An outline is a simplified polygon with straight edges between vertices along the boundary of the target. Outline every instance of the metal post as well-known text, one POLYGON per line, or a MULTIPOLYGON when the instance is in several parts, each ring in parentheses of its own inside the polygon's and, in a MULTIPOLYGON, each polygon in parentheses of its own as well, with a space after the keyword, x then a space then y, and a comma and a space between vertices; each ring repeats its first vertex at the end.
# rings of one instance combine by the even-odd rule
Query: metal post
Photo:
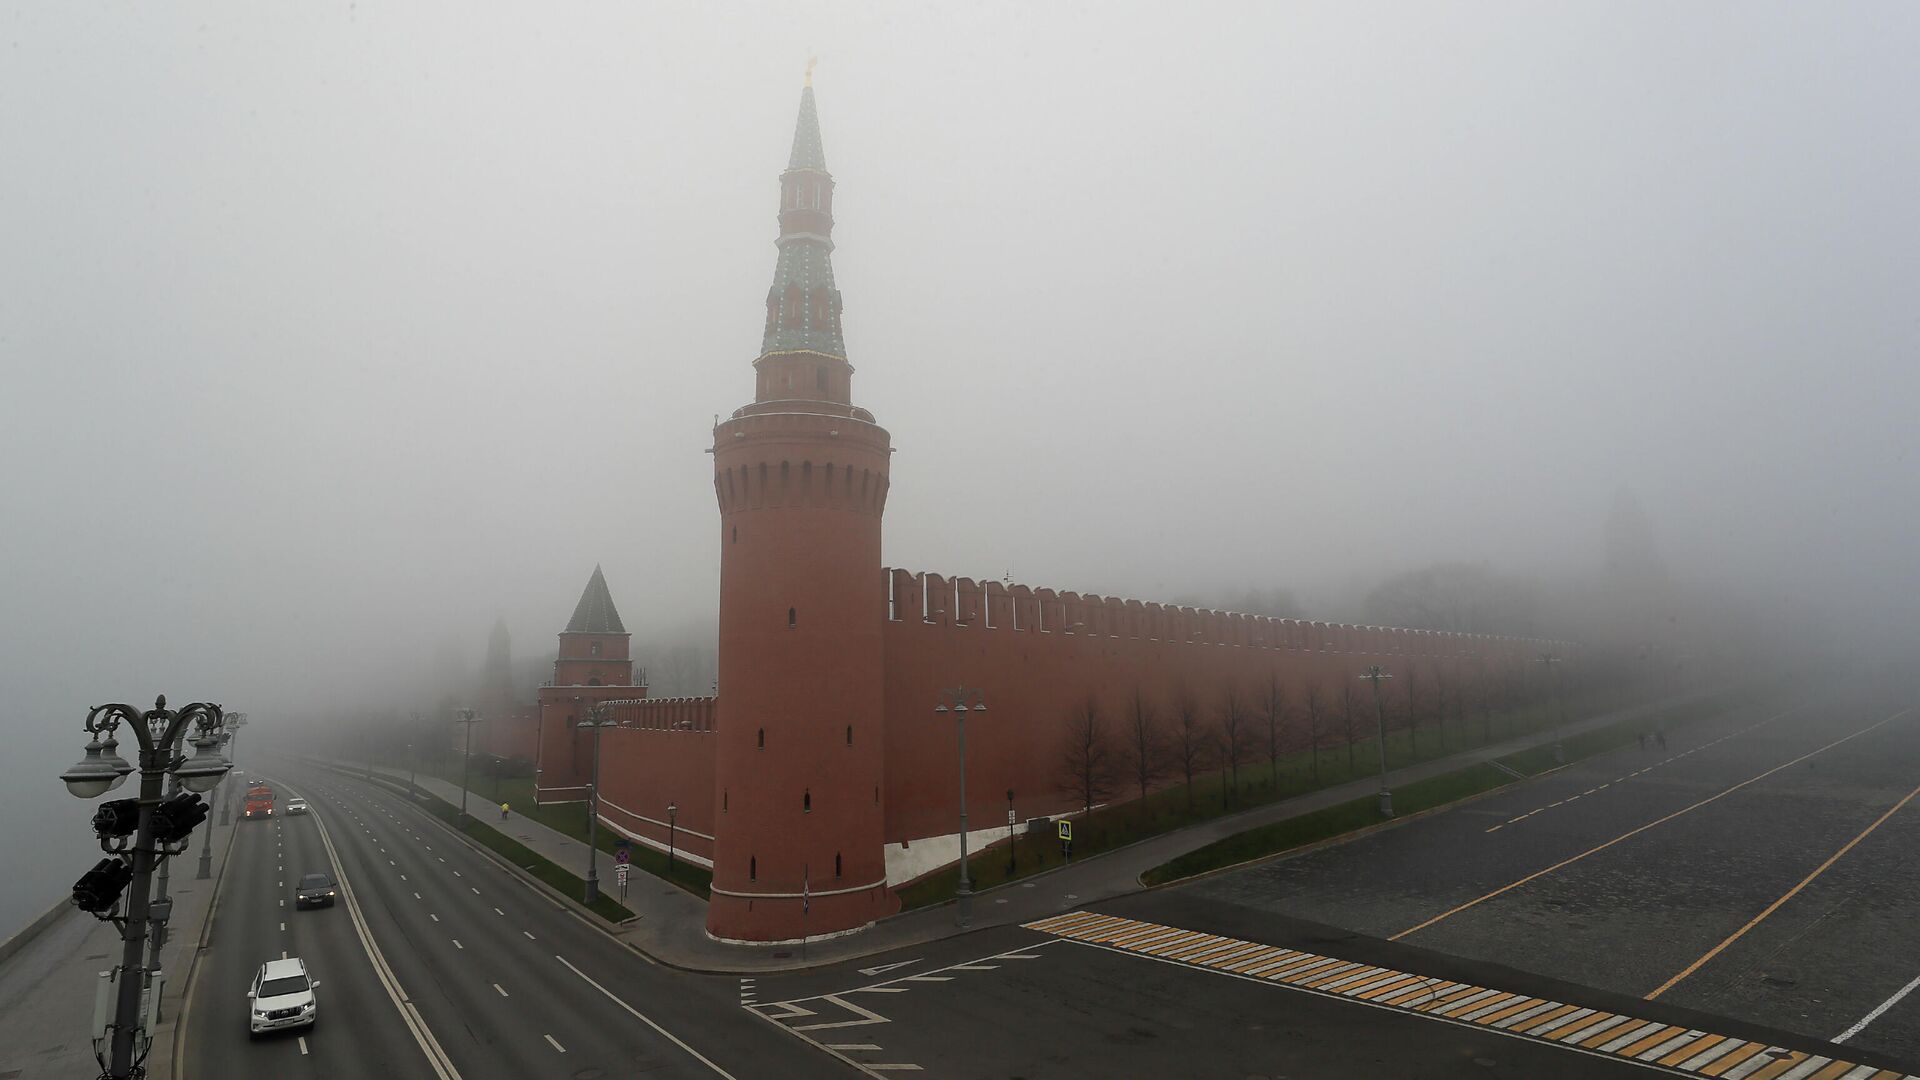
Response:
POLYGON ((1380 685, 1381 681, 1393 677, 1377 665, 1372 665, 1360 678, 1371 681, 1376 707, 1377 733, 1376 739, 1379 755, 1379 805, 1381 816, 1390 818, 1394 816, 1391 793, 1387 780, 1387 759, 1385 749, 1384 714, 1380 685))
POLYGON ((1007 793, 1009 812, 1008 817, 1009 849, 1008 874, 1012 874, 1016 868, 1017 860, 1016 847, 1014 797, 1014 789, 1008 788, 1007 793))
POLYGON ((471 745, 471 734, 473 725, 479 721, 474 710, 469 708, 459 710, 456 722, 464 726, 464 741, 459 819, 462 824, 470 823, 467 807, 467 802, 471 745))
POLYGON ((669 816, 669 844, 667 856, 668 860, 667 869, 670 878, 674 861, 675 841, 675 836, 677 820, 677 804, 669 802, 667 809, 669 816))
POLYGON ((588 869, 583 889, 583 901, 590 908, 599 897, 599 884, 597 874, 597 831, 601 746, 601 731, 597 706, 591 722, 594 745, 592 778, 590 788, 588 832, 588 869))
POLYGON ((1563 741, 1565 721, 1564 701, 1560 691, 1560 683, 1557 666, 1562 660, 1550 650, 1541 654, 1537 661, 1547 668, 1558 717, 1555 732, 1553 751, 1556 764, 1562 764, 1566 761, 1563 741))
POLYGON ((959 879, 957 890, 957 922, 964 927, 970 920, 972 885, 968 863, 968 816, 966 792, 966 757, 965 718, 968 711, 985 711, 983 696, 980 690, 963 686, 939 692, 942 699, 935 709, 936 715, 953 714, 956 719, 959 771, 960 823, 959 879))
POLYGON ((111 1048, 109 1077, 120 1080, 133 1076, 136 1037, 145 975, 141 962, 147 931, 152 870, 156 860, 152 832, 153 809, 162 800, 166 757, 171 751, 170 747, 148 750, 143 746, 140 755, 140 792, 135 846, 132 855, 132 875, 126 895, 126 921, 111 1048))
MULTIPOLYGON (((169 892, 170 870, 170 859, 159 860, 154 882, 154 896, 149 909, 151 926, 150 931, 149 970, 156 972, 161 968, 160 959, 166 940, 171 907, 169 892)), ((179 779, 169 771, 164 796, 169 799, 180 793, 179 779)), ((183 757, 169 748, 168 770, 183 762, 183 757)))

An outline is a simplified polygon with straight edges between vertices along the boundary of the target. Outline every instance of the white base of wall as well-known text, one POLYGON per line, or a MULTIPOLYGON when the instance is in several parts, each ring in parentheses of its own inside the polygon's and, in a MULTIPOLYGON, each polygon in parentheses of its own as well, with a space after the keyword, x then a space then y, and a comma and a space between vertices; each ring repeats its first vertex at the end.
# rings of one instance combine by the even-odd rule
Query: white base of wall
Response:
MULTIPOLYGON (((946 835, 912 839, 910 846, 903 844, 888 844, 885 848, 887 886, 894 887, 946 866, 957 863, 960 855, 960 841, 958 832, 946 835)), ((1009 828, 1003 823, 987 829, 970 830, 968 836, 969 854, 982 850, 993 843, 1007 841, 1009 828)), ((1024 820, 1014 827, 1017 835, 1026 828, 1024 820)))
POLYGON ((818 942, 857 934, 872 927, 873 922, 858 927, 830 933, 810 934, 803 938, 786 939, 774 941, 765 941, 723 938, 706 931, 706 935, 712 940, 723 944, 753 946, 792 946, 810 942, 818 942))
MULTIPOLYGON (((598 817, 601 825, 637 844, 643 845, 664 854, 669 850, 667 844, 630 831, 615 823, 603 814, 598 817)), ((712 860, 691 853, 683 848, 675 847, 673 857, 711 870, 713 865, 712 860)))

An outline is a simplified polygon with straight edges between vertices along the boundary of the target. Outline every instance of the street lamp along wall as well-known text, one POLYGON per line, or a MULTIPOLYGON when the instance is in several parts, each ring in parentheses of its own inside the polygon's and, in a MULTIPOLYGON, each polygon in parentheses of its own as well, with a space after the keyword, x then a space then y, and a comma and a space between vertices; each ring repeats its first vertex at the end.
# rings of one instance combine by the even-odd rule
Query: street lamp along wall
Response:
POLYGON ((96 917, 116 923, 123 941, 122 963, 114 970, 116 1001, 104 1055, 95 1049, 107 1080, 128 1080, 138 1074, 151 1042, 151 1033, 140 1039, 141 997, 159 969, 142 966, 142 955, 149 929, 152 872, 168 856, 186 850, 192 830, 205 820, 208 811, 201 793, 212 790, 232 767, 222 752, 224 711, 218 704, 196 703, 170 711, 163 695, 149 711, 121 703, 90 708, 83 726, 90 737, 82 759, 61 775, 73 795, 91 800, 117 787, 137 768, 119 755, 117 732, 124 723, 138 743, 139 794, 135 797, 103 805, 94 816, 94 828, 106 857, 74 885, 72 902, 96 917), (191 757, 178 752, 189 728, 193 729, 191 757), (184 791, 168 797, 164 789, 169 775, 184 791), (124 912, 113 915, 124 894, 124 912))

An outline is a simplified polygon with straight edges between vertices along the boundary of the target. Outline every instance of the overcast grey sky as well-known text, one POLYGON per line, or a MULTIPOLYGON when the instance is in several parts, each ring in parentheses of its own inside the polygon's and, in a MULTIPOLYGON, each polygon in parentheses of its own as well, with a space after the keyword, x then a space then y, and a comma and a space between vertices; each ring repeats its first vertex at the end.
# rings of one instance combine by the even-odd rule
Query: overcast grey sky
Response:
POLYGON ((747 399, 773 261, 777 186, 810 53, 836 200, 836 265, 858 400, 896 436, 885 555, 893 565, 1158 599, 1198 590, 1287 585, 1315 597, 1441 558, 1547 573, 1593 567, 1613 492, 1636 491, 1678 573, 1747 587, 1780 616, 1820 606, 1872 625, 1906 625, 1914 586, 1920 271, 1919 8, 1902 4, 1501 4, 79 5, 43 2, 0 9, 0 685, 0 725, 23 740, 0 788, 11 811, 78 753, 77 720, 97 700, 212 697, 264 718, 371 703, 463 642, 477 661, 494 618, 505 616, 523 653, 547 649, 596 561, 637 632, 708 620, 718 588, 709 424, 747 399))

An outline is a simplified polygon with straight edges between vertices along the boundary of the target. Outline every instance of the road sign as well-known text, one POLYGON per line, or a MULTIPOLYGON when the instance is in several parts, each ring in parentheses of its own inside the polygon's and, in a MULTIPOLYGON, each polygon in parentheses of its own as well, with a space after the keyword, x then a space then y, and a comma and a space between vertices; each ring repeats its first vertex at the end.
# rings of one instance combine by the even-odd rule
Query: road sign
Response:
POLYGON ((1009 809, 1007 817, 1008 823, 1010 827, 1016 824, 1017 819, 1015 810, 1009 809))
POLYGON ((615 860, 616 866, 624 868, 630 861, 630 851, 624 847, 615 852, 615 860))
POLYGON ((623 888, 627 883, 630 870, 629 865, 623 862, 616 864, 615 869, 616 883, 623 888))
POLYGON ((1072 838, 1072 823, 1067 820, 1060 820, 1057 824, 1059 840, 1071 842, 1072 838))

